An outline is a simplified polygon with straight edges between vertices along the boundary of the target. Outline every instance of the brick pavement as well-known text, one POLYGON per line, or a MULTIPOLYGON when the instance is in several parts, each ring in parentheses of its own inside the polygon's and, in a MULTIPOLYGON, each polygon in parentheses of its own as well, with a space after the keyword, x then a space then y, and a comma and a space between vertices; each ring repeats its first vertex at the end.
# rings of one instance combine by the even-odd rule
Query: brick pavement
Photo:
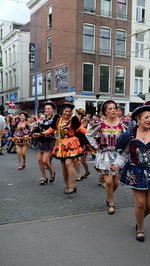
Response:
MULTIPOLYGON (((6 154, 0 158, 0 224, 12 223, 17 222, 34 220, 39 219, 84 213, 106 210, 107 208, 105 204, 105 194, 103 189, 97 185, 98 175, 93 167, 93 162, 89 162, 91 173, 90 177, 86 180, 77 183, 77 194, 70 195, 66 195, 63 193, 64 185, 61 173, 61 166, 59 160, 53 159, 53 165, 56 172, 56 181, 53 183, 43 187, 39 186, 40 176, 38 165, 36 158, 36 151, 28 148, 27 167, 22 171, 17 170, 18 163, 16 154, 6 154)), ((121 185, 115 195, 116 206, 120 208, 124 207, 133 206, 133 198, 130 190, 121 185)))

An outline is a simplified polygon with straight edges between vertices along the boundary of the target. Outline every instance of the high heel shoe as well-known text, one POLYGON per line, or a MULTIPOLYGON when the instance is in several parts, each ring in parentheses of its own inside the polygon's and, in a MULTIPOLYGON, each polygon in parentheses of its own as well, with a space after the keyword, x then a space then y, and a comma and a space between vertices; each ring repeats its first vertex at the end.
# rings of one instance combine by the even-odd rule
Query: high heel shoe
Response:
POLYGON ((82 175, 80 178, 76 178, 76 181, 82 181, 83 177, 82 175))
POLYGON ((88 173, 82 176, 83 179, 86 179, 90 174, 90 170, 88 173))
POLYGON ((144 242, 145 238, 144 237, 144 232, 137 232, 136 235, 136 240, 140 242, 144 242), (143 236, 139 236, 139 234, 143 234, 143 236))
POLYGON ((47 185, 48 181, 48 178, 44 179, 42 177, 40 184, 41 186, 46 185, 47 185))
POLYGON ((51 177, 49 182, 51 183, 54 182, 55 178, 55 173, 54 171, 54 175, 51 177))
POLYGON ((64 193, 67 194, 72 194, 77 192, 77 188, 76 187, 72 188, 74 187, 68 187, 68 189, 71 188, 73 189, 70 191, 66 191, 65 189, 64 193))
POLYGON ((112 205, 107 206, 110 207, 108 209, 108 213, 109 215, 113 215, 115 211, 115 207, 116 206, 112 205), (110 211, 110 209, 111 209, 111 210, 110 211))

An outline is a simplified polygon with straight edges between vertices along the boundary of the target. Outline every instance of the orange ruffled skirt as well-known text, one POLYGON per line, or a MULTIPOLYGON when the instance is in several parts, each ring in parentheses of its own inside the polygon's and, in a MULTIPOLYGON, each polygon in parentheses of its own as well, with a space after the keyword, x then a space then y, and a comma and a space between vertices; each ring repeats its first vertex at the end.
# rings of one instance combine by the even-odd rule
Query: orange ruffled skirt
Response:
POLYGON ((74 136, 70 137, 64 137, 66 138, 57 139, 53 150, 52 155, 57 158, 60 159, 75 158, 80 157, 83 152, 82 148, 78 139, 74 136))

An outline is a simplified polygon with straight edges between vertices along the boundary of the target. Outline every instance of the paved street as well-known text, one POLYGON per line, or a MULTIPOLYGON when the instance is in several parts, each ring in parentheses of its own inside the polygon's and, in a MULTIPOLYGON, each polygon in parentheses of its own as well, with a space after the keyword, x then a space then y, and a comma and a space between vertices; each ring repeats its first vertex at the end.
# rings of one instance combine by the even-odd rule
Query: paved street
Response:
MULTIPOLYGON (((49 217, 53 217, 76 214, 80 214, 88 212, 92 212, 104 210, 107 208, 105 204, 105 194, 103 188, 98 187, 98 174, 93 167, 95 162, 89 162, 91 172, 91 176, 86 180, 77 183, 77 194, 67 195, 63 193, 64 185, 61 173, 61 168, 60 161, 55 159, 53 161, 53 166, 56 173, 56 181, 53 183, 43 187, 39 186, 40 176, 38 165, 36 158, 36 151, 28 148, 27 161, 27 167, 22 171, 17 171, 18 163, 16 154, 9 154, 5 153, 5 156, 0 156, 0 192, 0 200, 1 204, 0 219, 0 224, 27 221, 49 217)), ((133 201, 131 191, 120 185, 116 195, 116 203, 117 207, 124 207, 133 206, 133 201)))
POLYGON ((18 165, 16 155, 4 153, 6 154, 0 157, 0 199, 1 203, 0 208, 0 266, 43 266, 47 265, 54 266, 74 266, 78 265, 89 266, 128 266, 139 265, 149 266, 149 260, 150 234, 149 216, 145 222, 146 228, 146 239, 145 243, 138 243, 135 239, 135 235, 133 207, 133 198, 130 190, 121 185, 116 193, 115 198, 117 209, 115 215, 108 216, 106 207, 104 190, 97 185, 98 175, 93 168, 93 162, 89 163, 91 172, 91 176, 86 180, 77 183, 77 194, 67 195, 63 193, 64 186, 61 174, 60 162, 53 159, 53 165, 56 172, 56 181, 52 184, 43 187, 39 186, 40 175, 36 158, 36 151, 28 148, 27 167, 22 171, 16 170, 18 165))

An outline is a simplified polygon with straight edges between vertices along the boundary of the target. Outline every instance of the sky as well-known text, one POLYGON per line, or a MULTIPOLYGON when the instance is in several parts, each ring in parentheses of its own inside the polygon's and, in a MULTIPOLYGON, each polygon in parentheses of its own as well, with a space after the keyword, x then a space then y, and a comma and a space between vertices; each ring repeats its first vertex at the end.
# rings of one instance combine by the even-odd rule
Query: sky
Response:
POLYGON ((30 12, 26 5, 29 1, 30 0, 0 0, 0 21, 2 20, 6 20, 19 23, 27 23, 30 19, 30 12))

